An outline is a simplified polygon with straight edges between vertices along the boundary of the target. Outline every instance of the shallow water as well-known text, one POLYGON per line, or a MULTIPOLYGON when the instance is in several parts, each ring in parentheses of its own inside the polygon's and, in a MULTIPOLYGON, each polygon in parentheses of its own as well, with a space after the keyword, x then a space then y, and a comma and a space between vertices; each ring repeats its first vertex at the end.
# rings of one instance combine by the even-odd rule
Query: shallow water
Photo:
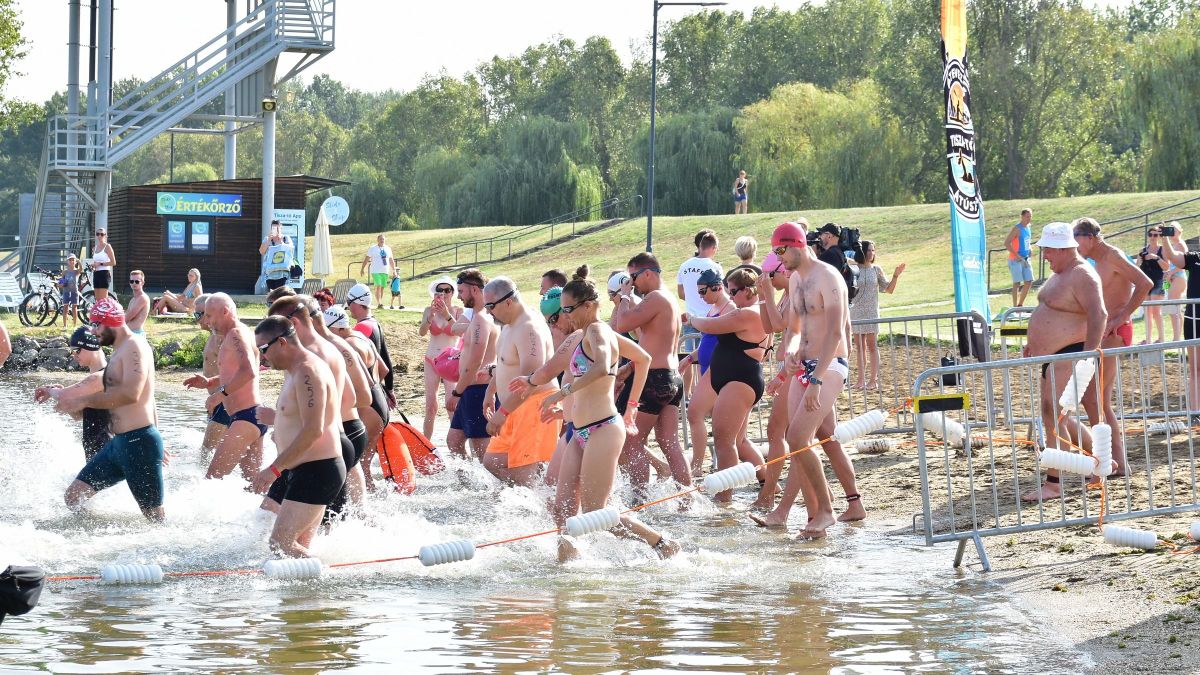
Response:
MULTIPOLYGON (((880 526, 839 526, 827 542, 810 543, 751 527, 742 512, 715 509, 701 497, 684 513, 672 503, 651 509, 644 518, 685 542, 685 553, 671 561, 658 561, 644 546, 602 534, 585 537, 580 562, 555 564, 553 536, 482 549, 471 562, 427 568, 414 561, 340 568, 312 581, 272 581, 257 575, 166 580, 161 586, 102 586, 92 581, 53 582, 35 612, 0 624, 0 667, 68 672, 219 671, 262 672, 331 670, 465 672, 563 671, 884 672, 1078 672, 1089 664, 1086 657, 1054 641, 993 583, 951 571, 947 549, 928 550, 914 538, 884 536, 880 526)), ((0 410, 22 426, 0 444, 0 561, 37 564, 53 575, 93 574, 108 563, 158 563, 167 571, 254 568, 266 558, 269 520, 237 480, 204 481, 198 455, 203 417, 201 395, 163 386, 159 394, 160 429, 175 458, 168 471, 167 525, 146 524, 123 484, 100 494, 86 518, 73 517, 62 504, 61 493, 83 462, 75 423, 31 402, 32 381, 0 379, 0 410)), ((412 555, 420 545, 463 537, 482 543, 553 527, 542 506, 549 493, 497 488, 476 466, 425 479, 414 496, 381 495, 368 499, 366 519, 343 524, 314 543, 314 553, 327 564, 412 555)))

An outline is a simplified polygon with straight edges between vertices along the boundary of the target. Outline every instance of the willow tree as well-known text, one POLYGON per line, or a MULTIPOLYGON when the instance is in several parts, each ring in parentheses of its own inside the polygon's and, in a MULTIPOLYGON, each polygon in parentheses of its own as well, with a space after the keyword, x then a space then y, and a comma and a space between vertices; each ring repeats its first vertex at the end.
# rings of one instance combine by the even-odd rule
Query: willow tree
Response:
MULTIPOLYGON (((656 126, 655 209, 656 215, 706 215, 732 212, 731 187, 735 172, 732 156, 735 150, 733 120, 736 111, 730 108, 719 108, 711 110, 660 116, 656 126)), ((644 129, 635 144, 634 156, 644 158, 648 156, 648 134, 644 129)), ((631 187, 642 191, 646 183, 644 164, 637 184, 631 187)))
POLYGON ((1173 190, 1193 188, 1200 184, 1200 114, 1195 103, 1200 97, 1200 21, 1194 16, 1173 29, 1153 35, 1145 35, 1139 38, 1134 50, 1125 92, 1132 119, 1142 132, 1144 159, 1143 188, 1151 190, 1173 190))
POLYGON ((813 85, 798 83, 778 86, 768 99, 746 107, 736 122, 738 145, 737 162, 752 176, 753 196, 751 201, 756 211, 778 211, 817 207, 825 208, 897 204, 912 201, 910 189, 915 168, 916 148, 901 134, 899 120, 891 114, 879 86, 865 79, 840 92, 825 91, 813 85))

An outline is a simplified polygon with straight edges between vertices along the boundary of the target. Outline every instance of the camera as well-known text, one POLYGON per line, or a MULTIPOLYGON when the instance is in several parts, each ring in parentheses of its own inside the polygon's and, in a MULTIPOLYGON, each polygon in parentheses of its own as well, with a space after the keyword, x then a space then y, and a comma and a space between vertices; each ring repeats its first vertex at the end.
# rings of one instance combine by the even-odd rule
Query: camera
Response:
POLYGON ((1171 237, 1176 235, 1176 228, 1172 226, 1162 226, 1160 229, 1163 236, 1171 237))

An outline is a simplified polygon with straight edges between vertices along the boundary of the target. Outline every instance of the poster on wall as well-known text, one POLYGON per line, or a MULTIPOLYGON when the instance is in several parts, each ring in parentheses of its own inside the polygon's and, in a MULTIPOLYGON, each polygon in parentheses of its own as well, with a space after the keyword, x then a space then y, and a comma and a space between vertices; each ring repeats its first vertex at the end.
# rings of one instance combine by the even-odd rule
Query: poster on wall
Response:
POLYGON ((186 232, 187 222, 182 220, 167 220, 167 238, 166 247, 168 251, 175 252, 186 252, 187 248, 186 232))
POLYGON ((212 244, 210 236, 210 223, 206 221, 193 221, 191 224, 191 234, 190 247, 193 254, 207 254, 212 252, 212 244))

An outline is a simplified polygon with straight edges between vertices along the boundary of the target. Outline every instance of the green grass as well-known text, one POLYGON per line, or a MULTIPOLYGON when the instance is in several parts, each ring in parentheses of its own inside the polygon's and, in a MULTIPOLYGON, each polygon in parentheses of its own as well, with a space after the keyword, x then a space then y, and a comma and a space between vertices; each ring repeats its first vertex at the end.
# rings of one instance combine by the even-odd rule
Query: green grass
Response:
MULTIPOLYGON (((908 265, 895 294, 882 296, 881 307, 887 309, 953 300, 953 291, 948 203, 924 205, 754 214, 739 216, 656 217, 654 223, 654 251, 664 268, 664 278, 673 288, 675 270, 694 252, 693 237, 698 230, 711 227, 722 238, 717 259, 728 268, 736 261, 731 248, 736 237, 749 234, 759 240, 759 259, 766 253, 771 232, 778 223, 804 215, 815 227, 828 221, 859 228, 863 237, 877 242, 878 262, 889 274, 900 261, 908 265)), ((597 280, 606 279, 609 271, 624 267, 629 258, 646 247, 646 223, 643 217, 513 261, 481 267, 488 277, 506 273, 524 290, 537 289, 543 271, 557 267, 571 273, 580 263, 589 263, 597 280)), ((1104 221, 1134 215, 1200 195, 1200 191, 1183 192, 1115 194, 1040 200, 988 201, 986 211, 989 248, 1000 248, 1023 207, 1034 209, 1035 237, 1043 223, 1089 215, 1104 221)), ((995 261, 995 280, 1006 284, 1009 275, 1002 254, 995 261)), ((1199 202, 1156 217, 1181 216, 1200 211, 1199 202)), ((394 248, 399 256, 407 248, 406 233, 400 233, 394 248)), ((1116 242, 1127 249, 1142 245, 1127 235, 1116 242)), ((1010 303, 1007 295, 994 298, 994 311, 1010 303)), ((408 296, 410 305, 426 298, 408 296)))

